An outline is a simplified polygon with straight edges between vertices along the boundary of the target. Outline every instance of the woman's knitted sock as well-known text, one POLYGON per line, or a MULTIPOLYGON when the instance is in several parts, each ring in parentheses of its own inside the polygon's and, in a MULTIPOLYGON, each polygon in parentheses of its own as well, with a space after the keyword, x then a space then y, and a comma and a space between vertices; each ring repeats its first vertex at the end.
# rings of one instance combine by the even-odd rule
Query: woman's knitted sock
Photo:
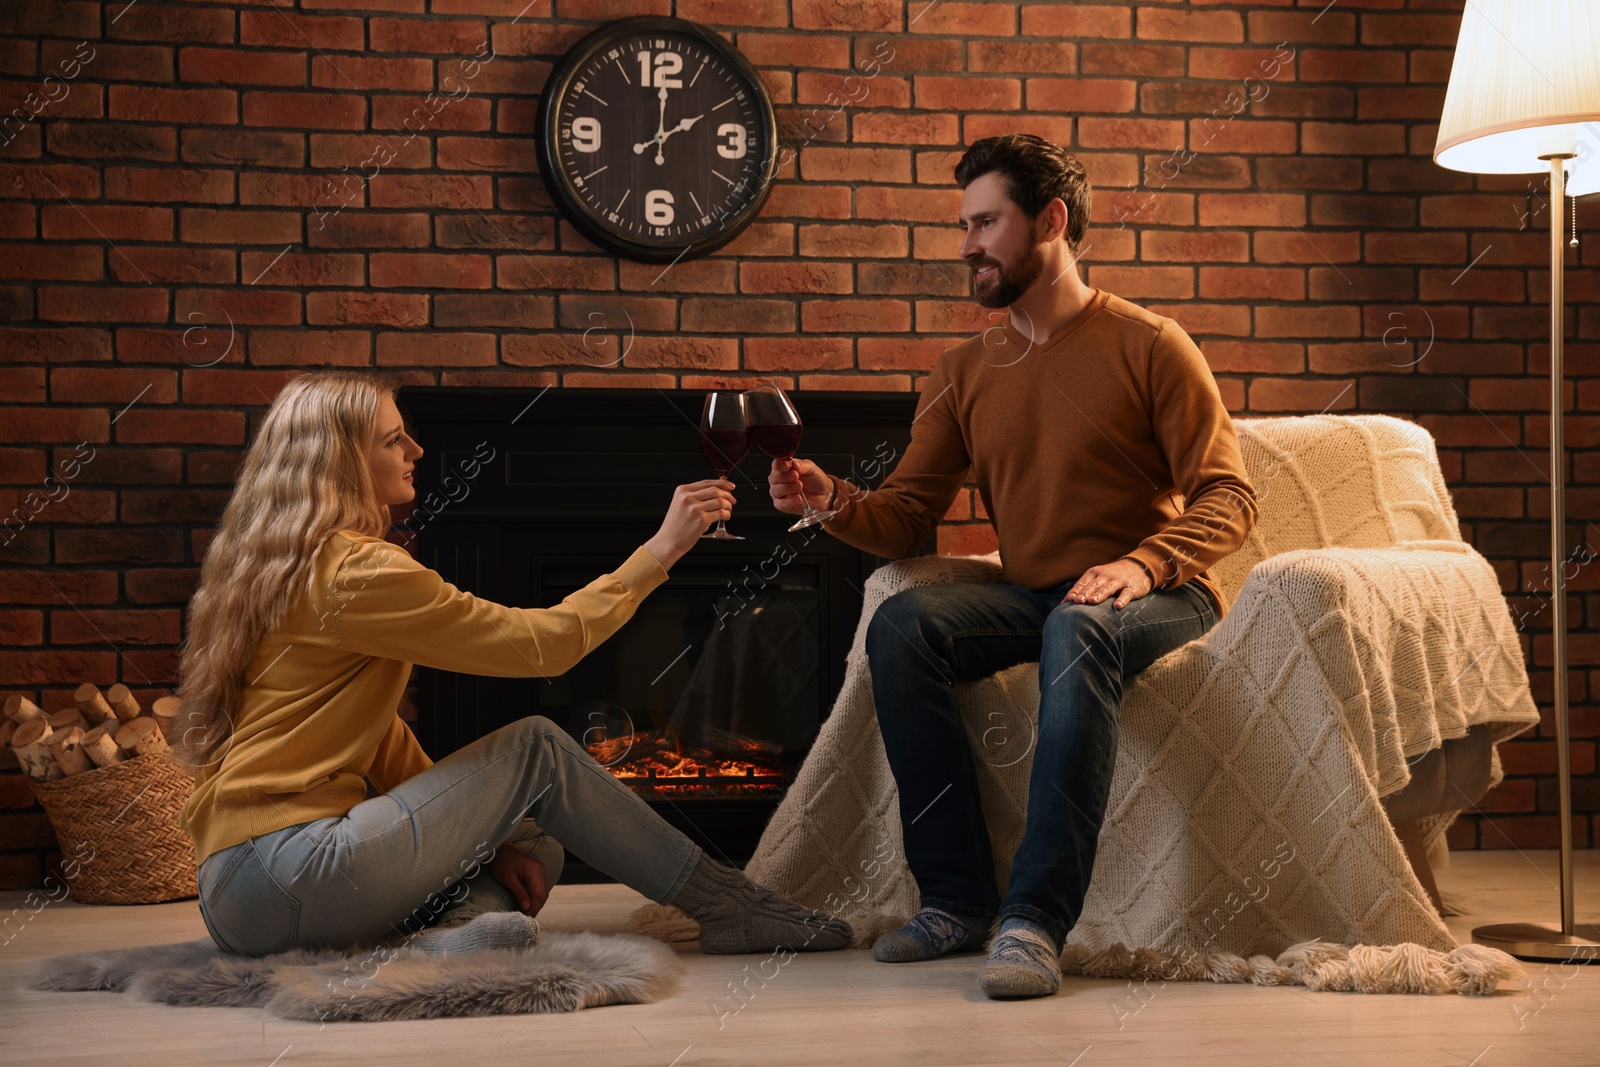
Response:
POLYGON ((702 854, 684 887, 672 898, 661 902, 678 908, 701 924, 700 948, 705 954, 728 954, 767 951, 783 946, 794 951, 815 951, 847 948, 853 931, 849 924, 813 909, 807 908, 754 884, 739 871, 718 864, 702 854))
POLYGON ((463 925, 443 929, 431 928, 420 933, 407 943, 426 953, 455 955, 492 949, 527 949, 537 944, 539 937, 539 925, 536 919, 517 912, 501 911, 482 914, 463 925))

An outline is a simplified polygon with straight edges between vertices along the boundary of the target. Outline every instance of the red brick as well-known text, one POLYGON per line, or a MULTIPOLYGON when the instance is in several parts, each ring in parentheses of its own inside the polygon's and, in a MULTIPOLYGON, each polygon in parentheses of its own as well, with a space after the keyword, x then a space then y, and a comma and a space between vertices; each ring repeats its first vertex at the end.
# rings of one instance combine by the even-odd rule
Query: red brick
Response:
POLYGON ((368 183, 372 207, 388 207, 414 209, 443 208, 452 210, 489 209, 494 206, 493 177, 489 175, 418 175, 380 174, 368 183))
POLYGON ((129 602, 139 604, 187 604, 198 585, 199 568, 140 568, 127 570, 125 577, 129 602))
POLYGON ((851 216, 851 187, 847 185, 822 185, 784 182, 775 184, 761 215, 769 218, 845 219, 851 216))
POLYGON ((237 95, 232 90, 214 89, 171 89, 148 86, 114 85, 108 88, 108 113, 111 118, 182 124, 232 124, 238 120, 237 95))
POLYGON ((105 272, 105 253, 98 245, 35 245, 23 256, 0 257, 0 280, 34 280, 97 281, 103 279, 105 272))
POLYGON ((215 83, 241 85, 302 86, 306 83, 306 60, 304 52, 274 52, 254 50, 189 47, 179 50, 178 59, 181 81, 189 83, 215 83))
POLYGON ((490 100, 473 97, 464 98, 435 96, 431 103, 423 96, 379 95, 371 98, 373 129, 391 131, 398 137, 426 131, 436 132, 485 131, 490 129, 492 106, 490 100))
POLYGON ((793 333, 796 328, 795 304, 791 301, 766 299, 730 299, 707 297, 684 298, 681 307, 681 327, 685 332, 734 333, 793 333))
POLYGON ((1213 372, 1279 375, 1302 374, 1306 369, 1306 353, 1303 345, 1268 342, 1239 342, 1209 340, 1200 345, 1208 364, 1213 372))
POLYGON ((1252 193, 1208 193, 1198 196, 1199 224, 1203 227, 1226 226, 1273 227, 1300 227, 1306 224, 1305 196, 1252 193))
POLYGON ((1256 161, 1257 179, 1261 190, 1280 189, 1298 192, 1315 189, 1362 189, 1365 184, 1363 161, 1355 158, 1347 159, 1335 157, 1291 156, 1280 158, 1265 158, 1256 161))
POLYGON ((969 300, 917 300, 915 306, 915 328, 917 333, 951 334, 971 335, 988 329, 997 324, 1004 312, 991 311, 969 300))
POLYGON ((42 449, 0 448, 0 484, 17 485, 29 485, 43 481, 50 468, 46 463, 47 453, 42 449))
POLYGON ((387 56, 335 56, 313 55, 310 60, 311 84, 315 87, 340 90, 420 90, 426 92, 434 87, 434 65, 431 59, 387 56))
POLYGON ((1196 151, 1291 154, 1297 151, 1295 123, 1239 120, 1220 122, 1216 119, 1195 119, 1189 125, 1191 146, 1196 151))
POLYGON ((1241 231, 1190 232, 1157 230, 1145 232, 1140 240, 1142 259, 1153 262, 1246 262, 1250 260, 1249 233, 1241 231))
POLYGON ((170 609, 114 610, 90 609, 51 612, 51 642, 57 645, 176 644, 180 639, 180 611, 170 609))
POLYGON ((298 291, 263 288, 232 290, 188 289, 177 292, 174 302, 174 321, 185 325, 180 337, 183 345, 183 362, 199 366, 212 364, 228 346, 230 326, 255 325, 289 325, 301 322, 301 295, 298 291), (201 328, 191 335, 190 329, 201 328))
MULTIPOLYGON (((171 48, 157 45, 136 45, 113 43, 102 39, 93 41, 92 77, 100 80, 148 82, 167 84, 173 81, 173 54, 171 48)), ((40 69, 72 72, 71 61, 86 54, 82 46, 84 37, 76 40, 45 40, 40 42, 40 69)))
POLYGON ((126 162, 130 160, 171 161, 176 157, 177 136, 173 130, 136 123, 86 122, 57 121, 50 124, 48 141, 50 154, 58 156, 126 162))
POLYGON ((986 523, 944 524, 939 527, 936 534, 938 555, 945 556, 987 555, 998 550, 997 536, 992 526, 986 523))
MULTIPOLYGON (((554 300, 550 297, 521 294, 439 294, 433 297, 433 324, 438 327, 451 328, 490 326, 517 329, 548 329, 554 325, 554 300)), ((409 300, 414 298, 408 294, 373 294, 373 300, 409 300)))
POLYGON ((492 285, 491 259, 486 255, 401 253, 373 253, 369 259, 371 284, 378 287, 439 288, 488 288, 492 285))
POLYGON ((801 328, 806 332, 834 333, 905 332, 911 328, 911 312, 909 303, 903 300, 878 299, 844 300, 829 300, 811 299, 803 302, 801 310, 801 328))
POLYGON ((93 168, 72 164, 35 165, 31 164, 0 164, 0 193, 18 199, 52 202, 63 197, 79 200, 94 199, 100 196, 100 174, 93 168))
POLYGON ((537 170, 537 156, 531 141, 493 137, 438 137, 437 142, 437 166, 443 170, 505 171, 523 174, 537 170))
POLYGON ((163 322, 167 320, 168 296, 166 290, 145 288, 96 288, 57 286, 41 290, 38 298, 39 318, 48 321, 122 322, 163 322))
POLYGON ((169 404, 177 401, 177 376, 174 372, 141 368, 55 368, 50 375, 51 400, 55 403, 83 403, 106 402, 121 406, 134 402, 137 397, 140 404, 169 404))
MULTIPOLYGON (((0 490, 0 515, 37 513, 43 522, 56 523, 105 524, 116 520, 116 493, 75 488, 53 500, 47 497, 42 487, 0 490)), ((2 409, 14 412, 20 409, 2 409)))
POLYGON ((43 613, 39 611, 13 610, 0 610, 0 643, 11 645, 40 645, 43 641, 43 613))
POLYGON ((77 204, 73 205, 45 205, 40 212, 41 236, 50 240, 92 239, 111 241, 167 241, 173 238, 173 218, 172 209, 116 205, 77 204))
MULTIPOLYGON (((7 577, 6 602, 20 604, 100 604, 116 602, 118 593, 118 573, 114 571, 60 571, 51 573, 29 570, 13 570, 7 577)), ((58 542, 71 531, 59 530, 54 534, 58 542)), ((120 565, 129 561, 124 555, 113 560, 120 565)), ((58 556, 56 562, 68 562, 58 556)))
POLYGON ((26 239, 36 236, 36 212, 33 205, 10 202, 0 205, 0 237, 11 239, 26 239))
MULTIPOLYGON (((370 20, 371 50, 380 53, 402 52, 407 53, 442 54, 449 53, 471 55, 488 52, 485 47, 489 40, 487 21, 481 18, 464 19, 450 18, 386 18, 373 16, 370 20)), ((338 46, 354 50, 361 50, 360 19, 350 19, 355 25, 353 44, 338 46)))
POLYGON ((380 333, 377 338, 377 363, 381 366, 411 365, 416 366, 474 366, 491 365, 496 362, 496 339, 493 334, 429 331, 409 333, 380 333))
MULTIPOLYGON (((427 138, 405 139, 371 132, 348 134, 313 134, 309 137, 311 165, 315 168, 348 168, 352 180, 358 180, 356 176, 372 171, 427 168, 432 166, 431 141, 427 138)), ((334 177, 338 189, 345 189, 345 175, 334 177)))
MULTIPOLYGON (((753 371, 793 371, 847 369, 852 366, 852 342, 847 338, 814 337, 794 338, 772 337, 752 337, 744 340, 744 367, 753 371)), ((882 339, 862 339, 864 344, 882 339)))
POLYGON ((783 262, 766 263, 762 262, 741 264, 739 279, 739 292, 752 294, 783 293, 819 294, 823 293, 846 294, 853 292, 850 264, 807 261, 789 263, 783 262))
POLYGON ((298 242, 301 234, 301 216, 298 212, 183 208, 178 216, 182 241, 192 244, 261 245, 281 246, 298 242))
POLYGON ((1244 40, 1244 27, 1238 12, 1208 11, 1185 11, 1147 7, 1138 9, 1136 33, 1139 38, 1188 42, 1206 41, 1215 42, 1238 42, 1244 40))
POLYGON ((1431 45, 1448 47, 1456 44, 1460 26, 1460 18, 1454 15, 1428 15, 1409 13, 1403 15, 1365 14, 1361 23, 1361 40, 1363 45, 1431 45))
POLYGON ((227 170, 194 168, 160 169, 110 166, 105 171, 105 199, 144 202, 233 203, 233 173, 227 170))
POLYGON ((1017 14, 1015 4, 992 2, 961 2, 957 0, 948 0, 937 5, 911 6, 907 15, 909 32, 932 34, 953 34, 1009 37, 1016 33, 1017 14))
POLYGON ((366 124, 366 98, 352 94, 293 92, 277 92, 254 90, 242 94, 242 122, 249 126, 285 127, 291 129, 363 129, 366 124))
POLYGON ((80 328, 58 328, 44 329, 22 328, 0 328, 0 361, 36 362, 58 362, 107 361, 112 358, 110 335, 106 331, 80 328))
MULTIPOLYGON (((605 368, 607 373, 585 384, 603 387, 648 387, 650 381, 620 382, 599 379, 614 377, 633 379, 637 377, 619 372, 619 360, 624 358, 622 346, 624 338, 616 333, 579 334, 569 331, 561 333, 507 334, 501 338, 501 362, 515 366, 538 366, 569 365, 605 368)), ((661 387, 672 388, 676 385, 669 376, 661 387)), ((577 386, 577 382, 564 378, 562 384, 577 386)))
POLYGON ((192 43, 197 41, 228 43, 234 40, 234 15, 231 10, 190 7, 186 5, 180 8, 159 8, 147 6, 130 6, 115 14, 115 22, 107 14, 107 28, 112 37, 192 43))
POLYGON ((422 213, 377 213, 352 211, 320 218, 312 216, 308 227, 309 243, 314 247, 383 248, 414 248, 427 246, 430 242, 429 215, 422 213))
POLYGON ((852 121, 854 136, 856 141, 923 145, 954 144, 959 142, 959 117, 953 114, 909 114, 898 111, 858 113, 852 121))
MULTIPOLYGON (((896 31, 903 28, 906 20, 915 17, 915 11, 907 14, 903 11, 904 5, 895 0, 791 0, 793 26, 798 29, 859 31, 872 32, 896 31)), ((747 5, 740 10, 749 10, 747 5)))
POLYGON ((1411 197, 1382 197, 1369 195, 1316 195, 1312 197, 1311 222, 1318 226, 1340 226, 1351 225, 1380 227, 1415 228, 1416 222, 1417 200, 1411 197))
POLYGON ((925 372, 931 370, 939 355, 951 346, 949 340, 942 337, 919 339, 896 337, 863 337, 858 342, 858 364, 862 370, 905 370, 925 372))
POLYGON ((1026 83, 1028 108, 1050 111, 1075 112, 1131 112, 1138 106, 1137 82, 1125 79, 1029 78, 1026 83))
POLYGON ((0 367, 0 394, 10 402, 31 404, 46 402, 45 382, 45 369, 40 367, 0 367))
POLYGON ((1302 124, 1302 151, 1311 154, 1347 155, 1381 155, 1404 154, 1407 150, 1404 125, 1372 122, 1341 123, 1308 121, 1302 124))
POLYGON ((1295 48, 1316 44, 1355 44, 1356 19, 1353 14, 1330 11, 1307 12, 1251 12, 1248 17, 1249 40, 1259 42, 1293 42, 1295 48))
POLYGON ((914 78, 914 105, 921 109, 970 111, 1015 111, 1022 105, 1021 81, 1014 78, 919 75, 914 78))
MULTIPOLYGON (((263 45, 301 51, 312 50, 361 51, 365 46, 363 21, 360 17, 299 15, 274 5, 273 9, 258 11, 241 11, 239 15, 239 42, 246 45, 263 45)), ((374 49, 387 49, 389 45, 379 45, 375 26, 374 49)), ((436 34, 440 32, 434 23, 427 26, 436 34)), ((375 19, 374 23, 391 21, 375 19)))
POLYGON ((1245 299, 1304 300, 1306 282, 1304 270, 1289 268, 1244 267, 1208 267, 1199 268, 1199 296, 1210 299, 1245 299))
POLYGON ((139 247, 118 252, 110 257, 111 275, 118 282, 151 284, 170 283, 196 283, 231 284, 236 281, 235 252, 230 249, 215 249, 139 247))
POLYGON ((312 287, 340 287, 361 285, 364 281, 363 256, 352 253, 286 253, 276 252, 241 252, 241 279, 252 285, 312 287))
POLYGON ((298 376, 299 371, 268 371, 233 369, 205 369, 189 368, 182 371, 183 403, 191 405, 250 407, 269 404, 271 400, 289 381, 298 376))
MULTIPOLYGON (((571 289, 610 290, 616 288, 617 260, 611 257, 597 256, 566 256, 539 254, 517 254, 496 256, 496 286, 505 289, 571 289)), ((655 265, 655 274, 660 275, 663 267, 655 265)), ((674 271, 667 271, 667 277, 671 277, 674 271)))
POLYGON ((858 223, 854 224, 825 224, 803 225, 799 227, 799 252, 801 256, 824 258, 893 258, 904 257, 908 251, 906 230, 904 226, 858 223))
POLYGON ((801 176, 808 181, 848 181, 852 182, 889 181, 909 182, 911 178, 911 157, 909 151, 900 149, 866 148, 834 148, 813 144, 801 154, 801 176))
POLYGON ((1278 337, 1302 337, 1320 339, 1332 337, 1359 337, 1361 329, 1360 307, 1354 306, 1330 306, 1321 307, 1289 306, 1275 307, 1269 306, 1256 309, 1256 335, 1263 338, 1278 337))
POLYGON ((1195 269, 1188 267, 1153 267, 1106 265, 1096 265, 1089 268, 1090 283, 1098 287, 1104 287, 1126 298, 1188 298, 1195 295, 1195 269))
POLYGON ((426 326, 428 321, 429 298, 426 294, 374 293, 362 290, 346 292, 312 292, 306 294, 306 322, 311 325, 426 326))
MULTIPOLYGON (((115 428, 118 443, 167 443, 242 444, 244 440, 244 416, 241 412, 135 408, 121 415, 115 428)), ((130 521, 127 517, 128 495, 124 494, 124 521, 130 521)))
POLYGON ((1247 386, 1250 411, 1265 412, 1291 412, 1312 414, 1324 411, 1341 411, 1354 409, 1356 405, 1356 392, 1350 380, 1323 380, 1256 378, 1247 386))
POLYGON ((1066 38, 1125 39, 1132 36, 1132 9, 1126 5, 1088 5, 1073 3, 1069 5, 1051 4, 1025 4, 1021 10, 1021 29, 1023 37, 1066 38))
POLYGON ((310 365, 359 366, 371 364, 372 348, 371 335, 364 331, 345 330, 337 331, 311 330, 254 330, 249 337, 249 353, 251 362, 260 365, 310 365))
POLYGON ((1180 121, 1149 119, 1114 119, 1089 116, 1078 119, 1079 143, 1086 148, 1151 148, 1165 151, 1184 142, 1185 124, 1180 121))
MULTIPOLYGON (((631 345, 625 347, 623 361, 629 368, 667 368, 683 370, 736 370, 739 365, 738 349, 740 343, 733 338, 640 336, 634 339, 631 345)), ((597 356, 609 354, 611 349, 597 349, 597 356)))
MULTIPOLYGON (((1188 74, 1190 78, 1231 82, 1242 82, 1247 77, 1275 84, 1267 94, 1278 91, 1275 83, 1295 81, 1295 70, 1292 62, 1285 62, 1282 54, 1276 48, 1228 48, 1194 47, 1189 50, 1188 74)), ((1209 86, 1206 90, 1217 93, 1220 100, 1219 87, 1209 86)), ((1241 85, 1236 88, 1248 92, 1254 88, 1241 85)))
POLYGON ((970 269, 963 264, 944 263, 864 262, 857 265, 856 292, 862 295, 885 294, 909 294, 955 296, 966 295, 970 290, 970 269))
POLYGON ((1248 336, 1251 332, 1251 308, 1243 304, 1211 304, 1192 302, 1168 305, 1153 303, 1147 305, 1152 312, 1174 318, 1193 336, 1248 336))
MULTIPOLYGON (((990 114, 966 114, 962 116, 963 140, 969 144, 984 137, 1012 134, 1018 132, 1017 120, 1014 114, 1006 113, 990 114)), ((1057 144, 1065 145, 1073 143, 1073 124, 1075 120, 1071 117, 1035 113, 1028 117, 1027 131, 1057 144)), ((946 179, 944 175, 940 175, 941 182, 946 179)))

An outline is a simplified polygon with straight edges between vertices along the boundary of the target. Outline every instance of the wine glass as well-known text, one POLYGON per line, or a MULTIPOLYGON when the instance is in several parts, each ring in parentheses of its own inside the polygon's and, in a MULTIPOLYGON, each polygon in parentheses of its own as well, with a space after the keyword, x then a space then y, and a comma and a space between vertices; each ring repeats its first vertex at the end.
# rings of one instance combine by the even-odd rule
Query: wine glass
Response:
MULTIPOLYGON (((748 435, 750 442, 773 459, 792 460, 802 438, 803 428, 801 418, 781 386, 775 381, 769 380, 746 392, 748 435)), ((788 530, 796 531, 834 517, 838 512, 816 509, 806 497, 802 483, 801 496, 805 507, 802 515, 788 530)))
MULTIPOLYGON (((721 479, 727 479, 730 473, 746 455, 749 448, 745 395, 735 391, 709 392, 705 398, 700 426, 700 446, 702 453, 721 479)), ((700 536, 712 539, 745 539, 726 531, 724 520, 719 519, 716 528, 700 536)))

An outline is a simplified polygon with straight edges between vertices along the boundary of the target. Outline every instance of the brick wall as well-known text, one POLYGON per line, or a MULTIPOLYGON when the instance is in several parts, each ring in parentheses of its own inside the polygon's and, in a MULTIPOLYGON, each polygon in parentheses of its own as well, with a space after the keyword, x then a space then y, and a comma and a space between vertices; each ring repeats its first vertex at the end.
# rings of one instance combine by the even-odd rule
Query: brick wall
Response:
MULTIPOLYGON (((555 215, 537 173, 531 135, 538 90, 556 56, 602 20, 668 9, 659 0, 350 0, 234 4, 57 0, 0 9, 0 105, 13 115, 0 136, 0 512, 27 519, 6 547, 0 604, 0 693, 25 692, 53 710, 79 681, 125 682, 147 700, 172 683, 184 606, 248 431, 280 384, 312 366, 383 366, 425 384, 708 387, 773 373, 798 389, 914 390, 940 349, 990 323, 957 265, 951 166, 966 141, 1004 130, 1038 131, 1078 150, 1097 189, 1086 257, 1089 281, 1177 318, 1202 345, 1231 409, 1242 415, 1366 410, 1417 418, 1436 435, 1467 537, 1493 560, 1525 630, 1537 696, 1550 699, 1548 614, 1535 596, 1547 551, 1546 437, 1546 211, 1541 181, 1456 175, 1430 162, 1462 0, 1094 4, 825 0, 681 0, 677 11, 732 38, 768 81, 785 131, 785 168, 759 221, 720 254, 666 270, 602 255, 555 215)), ((1589 542, 1600 510, 1600 317, 1591 233, 1568 273, 1573 536, 1589 542)), ((1508 779, 1452 835, 1462 847, 1546 847, 1555 843, 1554 748, 1550 727, 1503 750, 1508 779)), ((1594 840, 1600 661, 1600 571, 1585 565, 1572 585, 1572 679, 1580 845, 1594 840)), ((0 773, 0 887, 34 884, 53 838, 23 779, 0 773)), ((988 551, 993 537, 964 494, 939 537, 945 551, 988 551)))

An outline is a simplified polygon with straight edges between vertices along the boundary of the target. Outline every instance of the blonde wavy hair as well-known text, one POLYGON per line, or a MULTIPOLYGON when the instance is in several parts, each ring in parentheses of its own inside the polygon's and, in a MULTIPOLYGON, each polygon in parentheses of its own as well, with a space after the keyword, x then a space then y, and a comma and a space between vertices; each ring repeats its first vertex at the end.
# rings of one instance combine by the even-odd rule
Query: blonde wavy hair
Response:
POLYGON ((381 401, 396 394, 398 383, 377 373, 317 370, 294 379, 275 397, 248 452, 203 563, 197 590, 189 604, 188 630, 180 665, 183 730, 175 754, 194 771, 220 760, 229 748, 244 686, 246 667, 262 641, 281 626, 288 613, 311 586, 313 559, 328 535, 347 529, 382 538, 391 527, 390 508, 378 502, 368 462, 381 401))

